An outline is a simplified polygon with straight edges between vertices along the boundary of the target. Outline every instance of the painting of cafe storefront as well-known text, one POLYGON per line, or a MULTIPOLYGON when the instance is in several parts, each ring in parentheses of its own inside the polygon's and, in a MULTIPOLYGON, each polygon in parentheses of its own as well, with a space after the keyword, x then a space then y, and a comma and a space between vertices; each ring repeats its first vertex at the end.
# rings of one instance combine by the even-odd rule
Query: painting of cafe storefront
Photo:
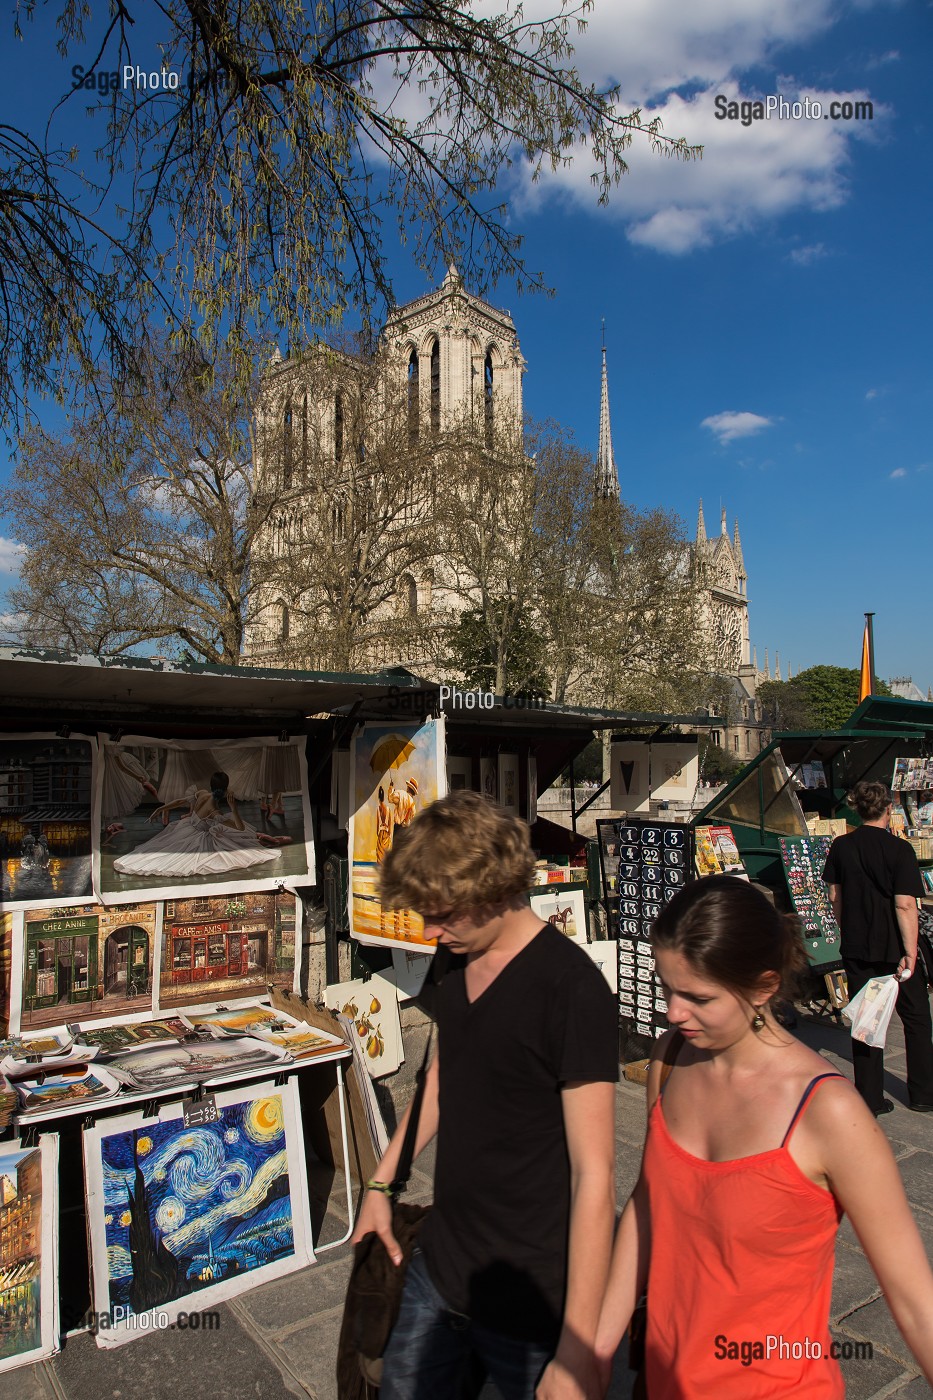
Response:
POLYGON ((22 1010, 23 1028, 45 1026, 142 1009, 152 990, 152 969, 156 906, 150 902, 105 909, 97 904, 65 910, 33 910, 25 913, 26 960, 22 1010))
POLYGON ((166 901, 164 908, 163 949, 160 996, 161 1005, 191 1004, 222 995, 243 995, 264 991, 272 982, 291 988, 295 951, 295 896, 286 894, 253 893, 166 901))

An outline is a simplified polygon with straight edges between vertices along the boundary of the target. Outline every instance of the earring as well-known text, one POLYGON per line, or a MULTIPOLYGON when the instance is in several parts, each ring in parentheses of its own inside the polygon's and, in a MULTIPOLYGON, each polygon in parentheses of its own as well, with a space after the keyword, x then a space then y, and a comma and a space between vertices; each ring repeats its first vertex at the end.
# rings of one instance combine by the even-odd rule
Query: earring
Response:
POLYGON ((754 1032, 759 1033, 765 1026, 765 1018, 763 1017, 761 1007, 756 1008, 756 1013, 752 1020, 751 1025, 754 1032))

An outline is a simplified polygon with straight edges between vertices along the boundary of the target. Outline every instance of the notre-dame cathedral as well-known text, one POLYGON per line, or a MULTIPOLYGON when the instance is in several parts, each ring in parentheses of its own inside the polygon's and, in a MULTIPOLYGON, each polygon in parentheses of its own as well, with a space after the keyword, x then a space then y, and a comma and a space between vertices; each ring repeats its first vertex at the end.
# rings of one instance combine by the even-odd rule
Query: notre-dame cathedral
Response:
MULTIPOLYGON (((439 288, 396 309, 385 322, 380 339, 381 395, 397 407, 408 443, 425 442, 457 423, 471 423, 479 439, 491 444, 495 432, 507 424, 518 432, 523 421, 522 381, 526 365, 512 316, 469 292, 452 266, 439 288)), ((344 527, 340 499, 322 500, 301 468, 313 437, 315 451, 339 461, 351 452, 349 406, 362 361, 349 354, 330 352, 323 380, 313 356, 273 362, 266 375, 262 415, 278 426, 278 433, 260 432, 260 441, 272 441, 281 488, 279 504, 262 542, 273 559, 296 535, 309 512, 325 512, 337 536, 344 527)), ((708 535, 701 502, 691 555, 700 596, 702 622, 720 673, 735 680, 734 720, 755 724, 757 682, 769 676, 767 659, 762 673, 750 648, 747 579, 737 521, 730 537, 723 509, 720 533, 708 535)), ((246 637, 247 660, 261 664, 290 664, 288 643, 294 602, 280 580, 271 583, 246 637)), ((450 604, 445 594, 443 560, 431 560, 397 572, 395 598, 385 598, 384 617, 397 617, 400 611, 421 616, 450 604)), ((603 347, 596 491, 619 495, 619 480, 612 447, 606 351, 603 347)), ((757 750, 757 737, 735 736, 732 724, 719 740, 742 758, 757 750)), ((417 662, 418 658, 390 648, 372 653, 372 667, 417 662)), ((259 451, 258 472, 274 470, 259 451)))

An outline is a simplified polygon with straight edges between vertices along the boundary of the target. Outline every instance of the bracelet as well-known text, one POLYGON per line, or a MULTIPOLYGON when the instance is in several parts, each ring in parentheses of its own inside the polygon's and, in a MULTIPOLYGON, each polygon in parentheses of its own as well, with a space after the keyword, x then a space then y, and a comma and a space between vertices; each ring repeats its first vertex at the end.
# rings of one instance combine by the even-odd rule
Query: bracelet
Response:
POLYGON ((366 1190, 373 1191, 391 1197, 396 1194, 393 1184, 372 1179, 366 1181, 365 1186, 366 1190))

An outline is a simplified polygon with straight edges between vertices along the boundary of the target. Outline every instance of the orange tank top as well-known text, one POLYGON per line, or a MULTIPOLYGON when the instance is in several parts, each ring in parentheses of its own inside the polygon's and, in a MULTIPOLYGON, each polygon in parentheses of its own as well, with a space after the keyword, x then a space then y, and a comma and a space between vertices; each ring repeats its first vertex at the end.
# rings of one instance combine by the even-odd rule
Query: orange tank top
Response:
POLYGON ((650 1206, 651 1240, 645 1361, 649 1400, 709 1400, 771 1400, 793 1396, 803 1400, 838 1400, 846 1394, 838 1363, 831 1358, 829 1324, 835 1238, 843 1212, 832 1194, 807 1178, 787 1150, 790 1137, 815 1088, 824 1080, 841 1075, 819 1075, 806 1089, 780 1147, 735 1161, 709 1162, 687 1153, 668 1134, 660 1095, 649 1118, 644 1164, 650 1206))

